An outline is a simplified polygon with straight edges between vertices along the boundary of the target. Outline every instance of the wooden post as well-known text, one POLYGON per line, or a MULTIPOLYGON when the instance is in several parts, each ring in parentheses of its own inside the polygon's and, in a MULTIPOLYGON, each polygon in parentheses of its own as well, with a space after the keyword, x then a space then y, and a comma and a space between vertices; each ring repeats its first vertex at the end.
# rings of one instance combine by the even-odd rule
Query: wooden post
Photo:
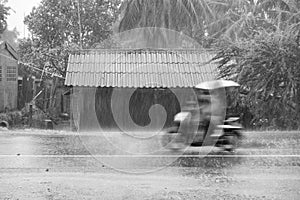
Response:
POLYGON ((32 127, 32 123, 33 109, 33 105, 31 104, 29 104, 29 126, 32 127))
POLYGON ((33 83, 33 97, 32 104, 35 105, 35 99, 34 99, 37 93, 37 87, 36 78, 34 78, 33 83))
MULTIPOLYGON (((154 120, 154 127, 153 127, 154 129, 158 128, 159 120, 160 120, 160 116, 158 116, 159 113, 157 109, 155 109, 154 120)), ((156 105, 158 101, 157 100, 157 92, 158 92, 160 91, 156 88, 153 89, 154 95, 154 103, 153 107, 154 106, 156 105)))
POLYGON ((44 83, 44 89, 45 87, 44 91, 43 100, 43 110, 46 111, 47 109, 48 97, 47 93, 48 95, 48 89, 46 85, 44 83))

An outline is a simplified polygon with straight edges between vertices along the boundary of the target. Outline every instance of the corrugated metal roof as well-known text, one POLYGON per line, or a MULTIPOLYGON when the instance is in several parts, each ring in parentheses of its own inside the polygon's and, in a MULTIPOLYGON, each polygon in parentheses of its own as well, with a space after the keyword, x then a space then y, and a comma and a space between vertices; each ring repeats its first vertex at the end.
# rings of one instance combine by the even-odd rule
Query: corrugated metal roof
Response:
POLYGON ((69 56, 65 85, 70 86, 110 87, 130 87, 139 88, 143 87, 150 88, 164 88, 187 87, 193 87, 201 82, 216 79, 216 65, 209 62, 213 56, 212 54, 195 50, 99 50, 95 51, 83 51, 69 56))

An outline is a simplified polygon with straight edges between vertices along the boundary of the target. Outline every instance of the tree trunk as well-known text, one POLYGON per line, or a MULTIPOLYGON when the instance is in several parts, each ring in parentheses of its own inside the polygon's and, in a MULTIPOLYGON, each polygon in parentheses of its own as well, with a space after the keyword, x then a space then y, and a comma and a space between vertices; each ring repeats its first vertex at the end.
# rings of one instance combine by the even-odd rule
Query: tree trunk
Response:
POLYGON ((296 92, 296 102, 295 100, 296 106, 297 122, 298 129, 300 129, 300 84, 298 84, 296 92))

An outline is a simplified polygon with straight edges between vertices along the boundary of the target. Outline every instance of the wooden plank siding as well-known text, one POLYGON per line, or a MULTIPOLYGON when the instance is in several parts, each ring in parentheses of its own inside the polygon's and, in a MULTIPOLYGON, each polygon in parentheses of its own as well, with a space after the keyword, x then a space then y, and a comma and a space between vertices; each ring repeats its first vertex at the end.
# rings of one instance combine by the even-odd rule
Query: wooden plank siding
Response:
POLYGON ((74 87, 71 99, 71 106, 72 116, 74 123, 78 130, 99 130, 103 129, 129 131, 151 131, 168 127, 172 124, 174 115, 180 111, 181 106, 194 96, 193 89, 196 85, 204 81, 214 80, 217 75, 217 65, 212 60, 214 53, 198 49, 101 49, 93 51, 89 50, 78 51, 69 56, 65 85, 74 87), (113 94, 117 94, 116 98, 112 98, 113 94))
POLYGON ((2 112, 6 110, 12 110, 17 108, 18 90, 18 64, 17 60, 5 47, 5 45, 0 45, 0 69, 1 67, 0 74, 1 78, 0 79, 0 112, 2 112))
POLYGON ((144 131, 159 130, 162 128, 170 127, 173 121, 174 115, 180 111, 187 101, 195 97, 194 89, 180 88, 167 89, 147 88, 123 88, 101 87, 96 88, 90 87, 77 87, 73 89, 73 94, 71 108, 76 127, 81 131, 92 130, 107 130, 138 131, 142 130, 144 131), (115 96, 112 97, 113 92, 115 96))

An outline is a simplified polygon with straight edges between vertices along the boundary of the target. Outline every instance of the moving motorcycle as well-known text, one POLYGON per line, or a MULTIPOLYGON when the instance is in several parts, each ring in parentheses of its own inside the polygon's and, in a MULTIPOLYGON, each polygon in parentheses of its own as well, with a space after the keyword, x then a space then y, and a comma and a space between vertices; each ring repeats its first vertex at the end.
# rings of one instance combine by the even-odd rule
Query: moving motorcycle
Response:
MULTIPOLYGON (((187 103, 188 105, 179 113, 174 116, 173 126, 165 131, 163 138, 163 147, 173 150, 179 150, 185 148, 189 146, 215 146, 220 148, 225 151, 232 152, 237 148, 242 137, 242 127, 240 123, 238 117, 227 117, 223 120, 217 119, 219 120, 214 120, 215 118, 212 114, 206 115, 203 108, 208 106, 199 107, 199 104, 192 103, 187 103)), ((236 87, 240 85, 232 81, 216 80, 218 81, 205 82, 196 86, 196 88, 203 90, 209 91, 220 88, 231 87, 236 87)), ((200 100, 205 101, 207 106, 211 104, 210 100, 205 99, 204 97, 200 97, 200 100)), ((212 109, 209 106, 208 109, 212 109)))

